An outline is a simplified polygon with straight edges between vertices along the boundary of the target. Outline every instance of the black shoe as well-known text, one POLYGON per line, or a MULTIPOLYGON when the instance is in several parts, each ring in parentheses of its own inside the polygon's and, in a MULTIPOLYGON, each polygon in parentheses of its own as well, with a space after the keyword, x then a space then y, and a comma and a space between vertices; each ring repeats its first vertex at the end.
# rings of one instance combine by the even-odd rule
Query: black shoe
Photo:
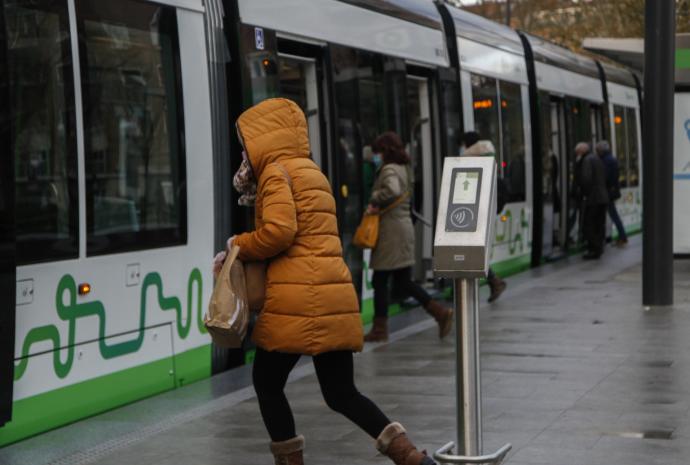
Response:
POLYGON ((586 260, 596 260, 600 258, 601 256, 601 254, 597 254, 592 252, 588 252, 583 255, 583 259, 586 260))

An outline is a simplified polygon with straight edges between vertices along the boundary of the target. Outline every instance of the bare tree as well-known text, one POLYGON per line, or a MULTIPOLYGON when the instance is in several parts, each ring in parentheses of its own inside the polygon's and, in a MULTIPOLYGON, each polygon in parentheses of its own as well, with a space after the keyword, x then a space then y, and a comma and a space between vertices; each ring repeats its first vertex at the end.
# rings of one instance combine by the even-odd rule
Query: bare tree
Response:
MULTIPOLYGON (((613 37, 617 38, 634 37, 644 37, 644 12, 645 0, 512 0, 511 26, 546 38, 561 45, 580 51, 583 39, 587 37, 613 37)), ((480 0, 475 4, 463 8, 498 22, 504 22, 506 14, 506 0, 480 0)), ((690 32, 690 0, 676 0, 678 13, 677 32, 690 32)), ((462 0, 445 0, 461 7, 462 0)))

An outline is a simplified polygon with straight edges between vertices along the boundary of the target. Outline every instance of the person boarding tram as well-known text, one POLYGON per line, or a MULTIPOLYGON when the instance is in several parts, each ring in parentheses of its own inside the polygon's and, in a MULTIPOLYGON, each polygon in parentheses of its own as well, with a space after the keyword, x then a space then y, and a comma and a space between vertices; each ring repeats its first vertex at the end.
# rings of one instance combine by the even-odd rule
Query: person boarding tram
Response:
MULTIPOLYGON (((228 251, 232 245, 239 246, 239 258, 244 261, 265 261, 267 265, 264 307, 258 318, 252 337, 257 347, 253 370, 253 381, 262 417, 272 442, 270 447, 277 465, 303 465, 304 438, 296 433, 295 421, 284 391, 288 377, 302 355, 312 355, 317 376, 326 404, 349 419, 375 439, 377 449, 398 465, 435 465, 434 461, 412 444, 402 425, 389 419, 373 402, 358 391, 354 383, 353 352, 361 351, 363 342, 359 303, 350 272, 342 256, 342 247, 337 225, 336 204, 329 181, 310 157, 306 118, 299 106, 291 100, 277 98, 265 100, 244 112, 237 121, 238 136, 244 149, 242 163, 234 179, 234 186, 241 194, 240 205, 255 206, 256 230, 228 238, 228 251)), ((214 273, 218 273, 225 258, 222 251, 214 259, 214 273)))
POLYGON ((604 164, 606 175, 606 183, 609 200, 607 208, 609 216, 617 229, 618 237, 616 245, 620 247, 627 245, 628 240, 626 231, 616 207, 616 200, 621 198, 619 171, 619 164, 612 152, 608 141, 602 140, 596 144, 595 149, 604 164))
POLYGON ((583 258, 588 260, 600 258, 604 250, 606 222, 606 214, 609 198, 607 190, 605 166, 600 157, 590 150, 590 145, 585 142, 579 142, 575 148, 576 156, 583 157, 580 176, 584 207, 584 215, 583 228, 586 250, 583 258))
POLYGON ((373 279, 375 316, 372 328, 364 338, 366 342, 382 342, 388 339, 389 280, 393 281, 395 288, 417 300, 439 325, 439 337, 444 338, 452 330, 452 310, 430 297, 426 290, 412 280, 412 267, 415 262, 415 234, 411 216, 411 193, 413 189, 413 178, 410 165, 411 160, 404 148, 401 138, 395 132, 386 132, 377 137, 372 146, 375 156, 381 156, 382 166, 378 169, 367 210, 368 214, 381 212, 379 235, 376 245, 372 250, 370 268, 374 270, 373 279))
MULTIPOLYGON (((490 156, 495 157, 496 153, 493 143, 488 140, 481 140, 480 134, 475 131, 465 132, 461 137, 460 156, 490 156)), ((507 283, 497 275, 490 266, 487 279, 490 289, 490 295, 487 301, 492 302, 498 299, 507 287, 507 283)), ((496 214, 500 214, 508 200, 510 193, 506 181, 499 177, 497 180, 497 209, 496 214)))

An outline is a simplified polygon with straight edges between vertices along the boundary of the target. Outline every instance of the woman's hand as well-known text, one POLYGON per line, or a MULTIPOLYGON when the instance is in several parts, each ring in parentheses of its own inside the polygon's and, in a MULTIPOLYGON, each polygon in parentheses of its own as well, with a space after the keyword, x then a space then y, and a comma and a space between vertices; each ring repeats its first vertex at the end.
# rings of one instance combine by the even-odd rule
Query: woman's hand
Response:
POLYGON ((217 253, 213 260, 213 265, 212 267, 214 278, 218 278, 217 277, 221 270, 224 262, 228 254, 224 251, 217 253))
POLYGON ((379 207, 377 207, 371 204, 370 204, 367 206, 366 213, 368 215, 378 214, 380 210, 379 207))

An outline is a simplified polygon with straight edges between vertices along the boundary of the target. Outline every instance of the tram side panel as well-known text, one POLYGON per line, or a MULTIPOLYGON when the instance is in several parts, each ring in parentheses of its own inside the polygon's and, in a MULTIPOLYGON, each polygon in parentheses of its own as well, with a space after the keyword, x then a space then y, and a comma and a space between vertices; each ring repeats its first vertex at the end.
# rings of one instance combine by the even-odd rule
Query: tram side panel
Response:
POLYGON ((110 8, 95 0, 42 10, 40 5, 10 13, 45 21, 52 26, 38 30, 15 31, 35 52, 29 55, 18 49, 9 51, 16 54, 17 73, 46 64, 47 55, 37 51, 54 40, 61 46, 55 52, 68 55, 53 82, 31 78, 16 82, 15 106, 19 131, 16 139, 18 203, 34 203, 35 221, 17 217, 19 250, 27 250, 17 271, 17 304, 13 420, 0 429, 1 445, 210 375, 210 342, 202 323, 203 308, 210 295, 213 280, 207 267, 213 244, 213 207, 210 117, 203 17, 200 6, 197 11, 125 0, 130 5, 110 8), (61 134, 61 126, 47 129, 24 113, 25 108, 42 106, 63 126, 77 130, 61 134), (46 237, 66 238, 67 249, 54 248, 46 237), (67 156, 70 142, 78 148, 76 160, 67 156), (29 140, 41 141, 42 146, 24 144, 29 140), (53 38, 67 36, 67 42, 53 38))

